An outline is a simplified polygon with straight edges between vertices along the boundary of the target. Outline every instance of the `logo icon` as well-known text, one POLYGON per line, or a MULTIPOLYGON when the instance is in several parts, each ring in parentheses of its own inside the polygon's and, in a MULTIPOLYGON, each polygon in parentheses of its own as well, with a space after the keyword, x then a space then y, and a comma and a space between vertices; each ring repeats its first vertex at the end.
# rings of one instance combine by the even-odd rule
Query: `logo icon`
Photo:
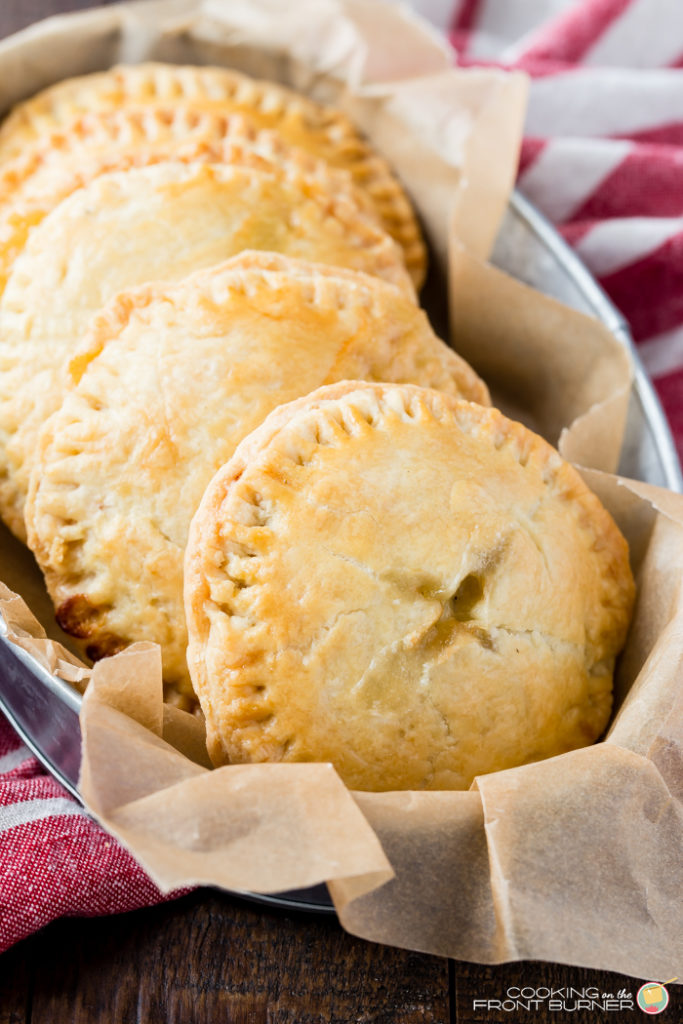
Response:
POLYGON ((677 980, 677 978, 673 978, 664 983, 652 982, 647 982, 637 991, 637 1003, 640 1009, 649 1014, 654 1015, 663 1012, 666 1008, 669 1002, 669 995, 665 985, 673 981, 677 980))

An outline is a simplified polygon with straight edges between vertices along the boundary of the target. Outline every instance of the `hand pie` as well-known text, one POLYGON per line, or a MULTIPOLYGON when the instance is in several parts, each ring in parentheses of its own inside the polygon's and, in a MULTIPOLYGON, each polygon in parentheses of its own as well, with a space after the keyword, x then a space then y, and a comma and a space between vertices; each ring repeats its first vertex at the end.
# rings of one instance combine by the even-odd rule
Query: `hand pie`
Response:
POLYGON ((100 177, 62 203, 31 233, 28 244, 14 266, 0 304, 0 358, 3 372, 0 376, 0 514, 19 538, 24 539, 23 507, 38 429, 61 402, 63 365, 81 341, 91 316, 119 291, 154 279, 179 280, 199 268, 219 263, 245 249, 267 249, 322 263, 337 264, 376 274, 414 294, 399 247, 382 229, 367 221, 349 197, 334 198, 315 180, 271 166, 270 172, 224 165, 169 163, 100 177))
POLYGON ((412 208, 401 187, 384 160, 368 146, 349 119, 339 110, 320 105, 276 83, 255 80, 234 70, 216 67, 198 67, 153 63, 125 66, 60 82, 15 108, 0 128, 0 161, 16 157, 28 146, 40 147, 41 138, 66 125, 80 113, 118 110, 138 105, 189 107, 222 114, 239 112, 248 116, 257 127, 277 130, 285 141, 350 172, 354 181, 370 198, 384 227, 405 251, 406 264, 417 288, 423 282, 426 263, 426 252, 412 208))
POLYGON ((44 139, 43 144, 0 169, 0 295, 4 288, 13 263, 24 248, 31 231, 63 200, 104 173, 146 166, 166 161, 220 163, 312 178, 334 198, 344 197, 377 222, 370 200, 362 191, 353 186, 350 175, 288 145, 272 132, 257 129, 241 115, 225 116, 210 112, 163 107, 139 110, 107 111, 98 116, 86 115, 44 139))
POLYGON ((25 513, 29 542, 43 570, 62 628, 81 639, 89 657, 103 657, 138 639, 161 643, 166 681, 189 690, 182 594, 182 563, 189 524, 212 474, 232 455, 237 443, 279 405, 336 379, 361 378, 419 382, 482 401, 488 400, 486 389, 471 369, 434 335, 424 313, 404 293, 377 278, 270 254, 248 253, 217 267, 201 271, 177 284, 151 284, 118 296, 94 321, 86 349, 70 363, 75 384, 42 432, 25 513))
POLYGON ((546 758, 593 742, 610 717, 613 662, 625 639, 634 593, 626 543, 608 514, 576 473, 545 441, 495 410, 415 387, 347 382, 324 388, 274 412, 239 448, 210 484, 192 523, 185 561, 185 600, 189 635, 188 664, 206 719, 213 762, 330 761, 350 787, 365 790, 467 788, 475 776, 546 758))

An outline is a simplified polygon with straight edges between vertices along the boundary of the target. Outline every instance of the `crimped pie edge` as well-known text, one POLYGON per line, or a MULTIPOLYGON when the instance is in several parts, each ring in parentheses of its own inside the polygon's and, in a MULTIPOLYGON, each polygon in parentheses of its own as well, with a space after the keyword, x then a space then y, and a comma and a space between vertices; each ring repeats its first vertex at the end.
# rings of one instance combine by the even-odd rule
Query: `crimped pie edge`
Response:
MULTIPOLYGON (((211 641, 211 625, 207 607, 220 616, 234 614, 225 609, 225 600, 213 601, 211 580, 234 585, 234 613, 240 619, 240 595, 245 595, 250 585, 248 575, 256 575, 261 551, 273 538, 268 536, 269 513, 263 518, 263 505, 277 502, 277 486, 268 494, 268 480, 277 474, 266 458, 272 445, 286 444, 286 461, 305 466, 309 460, 297 448, 297 429, 308 447, 316 451, 320 415, 346 403, 371 429, 382 429, 384 416, 389 412, 415 422, 424 414, 441 423, 449 419, 466 432, 486 430, 498 450, 506 445, 521 466, 535 465, 542 471, 544 483, 559 500, 568 502, 580 529, 605 566, 600 580, 618 580, 619 606, 616 610, 606 584, 599 603, 614 613, 610 631, 602 639, 605 650, 588 641, 585 646, 596 648, 595 664, 606 657, 613 660, 623 644, 633 604, 635 589, 628 561, 628 546, 613 520, 576 471, 545 440, 493 408, 484 407, 412 385, 389 385, 351 381, 329 385, 273 411, 259 428, 242 441, 227 464, 215 474, 192 521, 185 557, 185 606, 189 637, 188 666, 207 719, 209 753, 216 764, 227 763, 227 751, 214 726, 212 700, 214 689, 207 670, 207 648, 211 641), (244 524, 244 507, 249 505, 251 471, 259 473, 253 527, 244 524), (370 415, 352 406, 353 396, 374 393, 380 413, 370 415), (241 575, 233 578, 227 567, 226 547, 230 546, 241 575), (231 519, 230 509, 238 501, 243 514, 231 519), (257 540, 250 545, 250 531, 257 540)), ((235 712, 233 726, 255 724, 270 713, 260 712, 258 694, 252 703, 244 702, 244 724, 235 712)), ((271 653, 266 649, 249 651, 250 668, 271 653)), ((335 423, 352 439, 355 433, 336 416, 335 423)))
MULTIPOLYGON (((164 109, 153 111, 109 111, 99 118, 92 114, 84 118, 94 136, 101 121, 110 121, 116 130, 111 137, 111 151, 97 150, 95 166, 87 165, 87 172, 74 160, 71 165, 45 161, 53 149, 30 153, 0 170, 0 294, 6 283, 14 261, 25 246, 30 231, 64 199, 102 175, 172 161, 186 163, 221 163, 283 173, 287 177, 311 178, 333 196, 346 197, 373 223, 380 223, 363 190, 356 187, 348 173, 283 142, 272 131, 255 129, 241 113, 232 117, 204 112, 192 113, 164 109), (129 145, 117 151, 117 133, 123 135, 131 129, 142 133, 142 141, 137 148, 129 145), (45 168, 48 172, 48 186, 36 189, 35 176, 45 168), (193 134, 175 137, 174 127, 184 130, 189 127, 193 134), (161 130, 151 131, 150 124, 161 130)), ((62 147, 69 137, 56 133, 47 140, 49 147, 62 147)), ((87 157, 91 154, 85 145, 83 155, 87 157)))
POLYGON ((387 162, 363 140, 348 117, 339 110, 321 105, 277 83, 255 79, 231 69, 211 66, 174 65, 149 62, 138 65, 119 65, 109 70, 62 81, 16 107, 0 127, 0 157, 11 158, 31 140, 41 135, 41 119, 51 119, 58 124, 69 117, 69 111, 78 110, 80 91, 97 93, 93 86, 102 83, 101 101, 106 100, 108 83, 120 103, 130 105, 143 99, 148 103, 162 102, 167 98, 176 102, 201 104, 232 101, 265 113, 282 112, 283 116, 299 116, 308 130, 326 140, 331 154, 338 153, 356 182, 370 197, 386 229, 404 250, 406 264, 417 289, 424 281, 426 265, 426 250, 415 215, 402 187, 392 172, 387 162), (66 115, 60 114, 60 104, 66 107, 66 115), (19 137, 12 146, 13 134, 19 137))
MULTIPOLYGON (((317 292, 309 299, 313 303, 322 300, 332 307, 347 304, 348 285, 356 285, 355 299, 366 308, 376 300, 380 303, 395 290, 404 301, 409 301, 407 294, 384 279, 348 268, 305 261, 272 252, 257 250, 245 250, 223 263, 201 269, 182 281, 167 286, 164 282, 149 282, 121 293, 93 317, 88 333, 80 348, 67 363, 73 383, 77 384, 89 362, 97 356, 108 342, 115 340, 136 311, 165 299, 170 291, 182 303, 184 294, 190 302, 195 294, 196 279, 200 279, 200 285, 210 287, 212 300, 219 304, 227 298, 232 290, 249 287, 253 275, 283 276, 314 288, 316 279, 326 282, 324 294, 317 292), (225 276, 227 283, 223 291, 220 284, 225 276), (238 284, 238 274, 243 279, 238 284)), ((454 382, 467 400, 490 406, 490 397, 487 386, 467 362, 441 340, 444 356, 449 362, 454 382)), ((441 341, 433 333, 426 314, 419 306, 415 306, 416 316, 422 320, 435 341, 441 341)))

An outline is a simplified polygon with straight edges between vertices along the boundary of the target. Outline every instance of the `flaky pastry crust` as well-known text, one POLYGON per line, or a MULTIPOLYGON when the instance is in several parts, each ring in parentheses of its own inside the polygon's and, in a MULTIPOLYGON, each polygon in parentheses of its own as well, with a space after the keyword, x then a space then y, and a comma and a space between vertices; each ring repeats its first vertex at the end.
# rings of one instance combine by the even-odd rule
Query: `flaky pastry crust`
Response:
POLYGON ((467 788, 475 776, 555 755, 595 741, 610 717, 613 662, 625 639, 635 593, 626 543, 609 515, 574 470, 542 439, 497 411, 416 387, 346 382, 323 389, 275 411, 212 479, 192 524, 185 560, 185 601, 189 635, 188 664, 207 722, 210 753, 215 764, 266 761, 331 761, 349 787, 366 790, 467 788))
POLYGON ((213 473, 231 456, 238 442, 276 406, 329 382, 349 377, 421 382, 455 394, 487 400, 487 390, 471 369, 434 335, 424 313, 403 292, 377 278, 270 254, 248 253, 172 285, 152 284, 122 294, 94 320, 85 349, 70 362, 74 386, 43 429, 32 474, 26 516, 29 542, 43 570, 63 628, 82 640, 88 656, 98 658, 141 638, 161 643, 166 681, 189 689, 182 593, 182 563, 189 522, 213 473))
POLYGON ((41 140, 64 127, 81 113, 123 109, 136 105, 189 107, 220 114, 239 112, 248 116, 257 127, 276 130, 289 143, 350 172, 354 181, 369 197, 384 227, 404 250, 406 263, 417 288, 423 282, 426 264, 426 251, 415 216, 402 188, 386 162, 367 145, 350 121, 341 111, 321 105, 276 83, 257 80, 233 70, 216 67, 181 66, 157 63, 145 63, 133 66, 120 66, 113 69, 60 82, 15 108, 0 127, 0 160, 14 159, 29 146, 40 148, 41 140))
POLYGON ((63 365, 81 342, 91 316, 121 290, 156 279, 176 281, 203 267, 221 263, 244 249, 270 250, 317 262, 345 266, 379 276, 415 295, 398 246, 382 229, 367 219, 348 196, 335 197, 316 179, 271 165, 269 170, 224 165, 167 163, 99 177, 64 201, 33 231, 9 278, 0 305, 0 515, 22 540, 24 536, 23 508, 38 431, 45 420, 59 406, 64 387, 63 365))
POLYGON ((240 114, 225 115, 211 111, 170 107, 145 107, 82 115, 61 130, 52 132, 22 156, 0 167, 0 295, 14 263, 26 245, 30 233, 63 200, 101 175, 170 161, 220 163, 283 174, 298 179, 302 176, 313 179, 334 199, 346 198, 376 224, 380 224, 370 201, 362 190, 354 186, 350 175, 284 142, 276 133, 256 127, 250 119, 240 114))

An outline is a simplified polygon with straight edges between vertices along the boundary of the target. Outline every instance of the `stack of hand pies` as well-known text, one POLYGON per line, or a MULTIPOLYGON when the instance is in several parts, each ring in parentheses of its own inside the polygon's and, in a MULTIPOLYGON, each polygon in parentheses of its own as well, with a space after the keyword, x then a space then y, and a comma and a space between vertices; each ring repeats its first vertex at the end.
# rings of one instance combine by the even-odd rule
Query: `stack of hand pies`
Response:
POLYGON ((42 568, 60 625, 96 660, 143 639, 161 645, 167 698, 190 710, 198 701, 206 720, 210 753, 215 764, 272 760, 331 761, 349 786, 365 790, 464 788, 477 775, 558 754, 596 740, 610 717, 613 666, 628 629, 634 591, 625 541, 607 512, 570 466, 542 439, 490 407, 486 386, 466 363, 436 337, 416 299, 427 261, 416 217, 397 179, 344 115, 285 89, 226 69, 147 65, 119 68, 58 84, 12 111, 0 129, 0 514, 15 534, 29 544, 42 568))

